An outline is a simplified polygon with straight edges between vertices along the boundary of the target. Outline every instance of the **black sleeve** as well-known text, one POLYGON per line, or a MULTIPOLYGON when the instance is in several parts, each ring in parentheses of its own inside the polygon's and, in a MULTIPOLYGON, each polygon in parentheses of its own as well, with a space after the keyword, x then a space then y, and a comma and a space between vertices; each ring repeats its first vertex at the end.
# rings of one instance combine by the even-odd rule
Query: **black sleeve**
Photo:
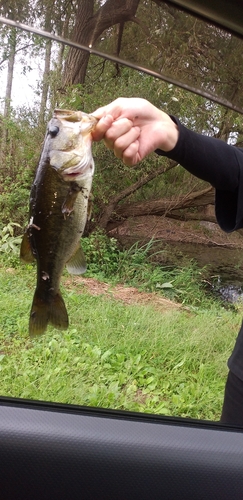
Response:
POLYGON ((160 155, 165 156, 176 161, 192 174, 199 178, 211 183, 216 190, 216 216, 219 224, 222 229, 229 232, 243 227, 243 150, 230 145, 221 140, 199 134, 188 129, 180 123, 177 118, 171 117, 178 126, 179 130, 179 139, 174 149, 168 152, 157 149, 156 152, 160 155))

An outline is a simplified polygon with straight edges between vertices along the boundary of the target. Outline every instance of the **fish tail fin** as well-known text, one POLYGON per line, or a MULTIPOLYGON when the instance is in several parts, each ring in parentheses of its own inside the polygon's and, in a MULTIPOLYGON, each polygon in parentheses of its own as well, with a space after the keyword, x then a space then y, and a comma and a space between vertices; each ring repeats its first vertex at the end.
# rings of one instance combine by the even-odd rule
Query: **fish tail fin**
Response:
POLYGON ((56 328, 60 329, 64 329, 68 328, 68 316, 65 304, 60 292, 58 292, 47 297, 46 296, 42 297, 40 293, 36 289, 34 296, 31 310, 30 314, 29 325, 29 332, 30 336, 35 336, 40 335, 44 333, 47 327, 48 323, 50 323, 56 328))

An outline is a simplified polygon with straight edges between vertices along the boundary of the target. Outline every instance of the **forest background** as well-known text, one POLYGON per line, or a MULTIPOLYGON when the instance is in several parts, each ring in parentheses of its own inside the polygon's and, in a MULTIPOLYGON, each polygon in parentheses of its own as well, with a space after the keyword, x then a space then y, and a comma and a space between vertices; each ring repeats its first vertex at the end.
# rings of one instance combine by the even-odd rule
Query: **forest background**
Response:
MULTIPOLYGON (((138 96, 146 98, 167 112, 177 116, 193 130, 242 146, 243 120, 241 115, 216 103, 147 74, 98 57, 1 24, 0 28, 1 46, 0 71, 7 73, 7 81, 0 122, 0 206, 2 227, 12 221, 23 227, 27 219, 29 193, 45 133, 46 125, 55 107, 79 109, 89 113, 119 96, 138 96), (38 81, 34 86, 33 98, 23 106, 19 106, 12 98, 13 81, 16 70, 32 80, 34 61, 40 66, 38 81)), ((150 67, 161 73, 190 84, 200 91, 222 96, 232 103, 239 103, 242 95, 242 74, 238 70, 242 55, 242 45, 240 40, 214 26, 201 21, 158 0, 94 0, 18 1, 0 2, 0 14, 10 19, 38 27, 86 46, 97 47, 104 52, 150 67)), ((164 216, 181 220, 203 220, 215 222, 213 211, 204 208, 214 203, 214 192, 210 186, 194 178, 175 163, 152 154, 134 169, 127 168, 100 144, 94 144, 96 171, 93 187, 93 215, 87 233, 99 228, 109 231, 128 218, 144 215, 164 216)))

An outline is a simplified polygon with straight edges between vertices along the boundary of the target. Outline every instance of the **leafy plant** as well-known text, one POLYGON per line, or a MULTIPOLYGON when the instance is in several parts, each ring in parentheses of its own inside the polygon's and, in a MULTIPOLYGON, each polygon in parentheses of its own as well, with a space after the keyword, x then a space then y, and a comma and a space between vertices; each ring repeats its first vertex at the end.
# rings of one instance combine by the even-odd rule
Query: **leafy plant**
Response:
POLYGON ((164 252, 156 249, 156 241, 152 239, 144 244, 137 242, 127 249, 121 249, 115 238, 108 238, 104 231, 99 230, 94 232, 87 238, 82 238, 82 244, 88 265, 87 276, 95 277, 101 280, 107 280, 113 283, 120 283, 137 287, 141 290, 148 292, 154 292, 161 293, 162 295, 187 305, 195 306, 199 306, 202 302, 210 308, 212 304, 212 297, 207 294, 205 288, 205 282, 206 268, 200 269, 196 263, 191 259, 187 259, 185 266, 170 268, 155 261, 159 253, 164 252))
POLYGON ((19 251, 19 246, 21 242, 22 238, 19 236, 15 236, 14 233, 14 228, 17 227, 22 227, 17 223, 13 222, 9 222, 8 224, 1 229, 0 230, 0 252, 2 252, 8 254, 12 253, 17 254, 19 251))
POLYGON ((120 252, 116 238, 109 238, 103 230, 97 230, 91 234, 88 238, 82 238, 82 245, 86 258, 88 266, 89 274, 98 276, 109 277, 114 276, 117 272, 119 260, 120 252))

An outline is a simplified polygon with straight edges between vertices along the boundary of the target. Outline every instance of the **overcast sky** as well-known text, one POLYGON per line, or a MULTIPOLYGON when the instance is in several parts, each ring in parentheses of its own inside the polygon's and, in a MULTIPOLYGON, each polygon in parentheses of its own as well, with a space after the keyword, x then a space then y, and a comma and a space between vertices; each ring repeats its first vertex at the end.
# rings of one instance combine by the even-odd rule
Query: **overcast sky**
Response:
MULTIPOLYGON (((25 74, 23 74, 23 70, 21 60, 21 56, 17 54, 14 69, 14 75, 12 91, 12 106, 14 107, 26 105, 27 106, 33 106, 35 102, 39 99, 35 92, 38 82, 41 78, 41 59, 31 59, 29 63, 32 69, 25 74)), ((6 87, 7 79, 7 63, 5 63, 1 72, 0 73, 0 89, 1 111, 3 107, 3 100, 5 96, 6 87)))

